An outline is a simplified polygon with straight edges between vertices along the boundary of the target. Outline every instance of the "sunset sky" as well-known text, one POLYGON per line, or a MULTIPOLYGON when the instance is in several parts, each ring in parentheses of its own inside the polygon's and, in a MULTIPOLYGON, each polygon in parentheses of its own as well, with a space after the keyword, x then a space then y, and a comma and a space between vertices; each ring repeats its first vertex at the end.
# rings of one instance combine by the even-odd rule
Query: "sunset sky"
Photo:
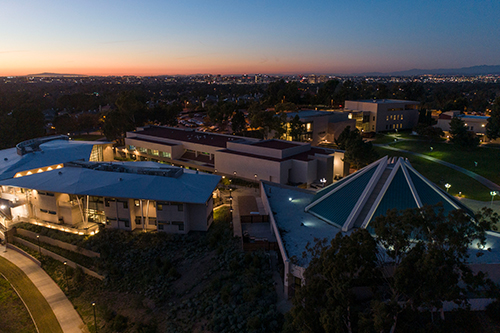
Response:
POLYGON ((0 76, 31 74, 45 72, 97 75, 161 75, 209 73, 214 74, 263 73, 283 74, 298 73, 348 74, 371 71, 385 72, 418 68, 427 69, 465 67, 477 65, 500 65, 500 0, 451 0, 419 1, 350 0, 346 1, 248 0, 244 1, 198 0, 131 1, 91 0, 18 0, 3 2, 0 8, 0 76))

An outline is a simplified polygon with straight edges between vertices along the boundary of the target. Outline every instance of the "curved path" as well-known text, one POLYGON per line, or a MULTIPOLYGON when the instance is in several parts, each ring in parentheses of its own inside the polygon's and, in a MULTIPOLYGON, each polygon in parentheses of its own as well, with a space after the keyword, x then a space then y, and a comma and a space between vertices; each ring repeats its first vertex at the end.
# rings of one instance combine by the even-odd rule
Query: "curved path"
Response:
MULTIPOLYGON (((22 271, 25 274, 43 297, 46 302, 40 301, 28 294, 23 295, 23 291, 18 290, 33 316, 40 333, 49 332, 79 333, 88 331, 82 320, 74 308, 72 304, 61 290, 45 271, 34 262, 21 254, 12 249, 8 249, 7 252, 4 251, 5 247, 0 247, 0 265, 0 270, 7 269, 10 274, 18 268, 21 270, 17 275, 22 276, 22 271), (37 320, 37 313, 42 315, 41 321, 37 320), (52 311, 47 311, 46 305, 49 305, 52 311), (18 267, 12 267, 13 264, 18 267), (44 324, 40 326, 39 322, 44 324)), ((15 281, 10 281, 8 274, 4 273, 11 283, 15 285, 15 281)))
POLYGON ((397 151, 417 156, 440 164, 449 167, 466 175, 474 179, 490 189, 491 190, 500 191, 500 185, 497 184, 491 181, 486 178, 466 169, 461 167, 444 161, 427 155, 414 152, 406 150, 393 147, 388 144, 374 144, 373 146, 379 147, 390 150, 397 151))

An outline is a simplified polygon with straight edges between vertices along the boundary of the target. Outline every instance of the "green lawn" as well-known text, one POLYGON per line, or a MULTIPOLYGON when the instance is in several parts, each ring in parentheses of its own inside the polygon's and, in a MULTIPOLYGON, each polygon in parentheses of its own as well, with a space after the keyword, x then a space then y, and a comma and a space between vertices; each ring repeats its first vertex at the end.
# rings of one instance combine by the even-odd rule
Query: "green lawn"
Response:
POLYGON ((7 260, 0 256, 0 273, 11 283, 18 292, 31 313, 38 328, 39 332, 51 332, 55 333, 59 332, 63 332, 58 321, 46 300, 22 270, 7 260))
POLYGON ((445 190, 444 184, 448 183, 452 185, 449 191, 450 194, 456 196, 461 191, 463 197, 475 200, 483 201, 487 201, 492 198, 489 194, 490 190, 485 186, 473 179, 457 171, 437 163, 409 154, 393 151, 378 147, 374 147, 380 156, 398 156, 407 158, 415 169, 423 175, 441 188, 445 190))
POLYGON ((412 151, 434 157, 459 166, 474 172, 500 185, 500 149, 489 147, 480 147, 472 151, 466 151, 454 145, 445 143, 431 143, 423 141, 401 141, 396 143, 391 144, 391 146, 398 148, 412 151), (477 167, 473 163, 478 162, 477 167), (431 152, 431 147, 433 148, 431 152))
POLYGON ((9 282, 2 277, 0 277, 0 313, 3 313, 0 317, 0 326, 2 332, 9 332, 32 333, 37 332, 29 314, 22 301, 11 286, 9 282))

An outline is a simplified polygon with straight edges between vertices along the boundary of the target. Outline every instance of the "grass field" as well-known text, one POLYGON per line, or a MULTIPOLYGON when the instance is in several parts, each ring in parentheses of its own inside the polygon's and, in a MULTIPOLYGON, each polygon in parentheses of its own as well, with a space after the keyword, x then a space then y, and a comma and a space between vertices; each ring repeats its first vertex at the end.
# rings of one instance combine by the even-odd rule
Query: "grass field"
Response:
POLYGON ((0 271, 19 293, 32 315, 40 332, 52 332, 54 333, 63 332, 54 314, 46 300, 23 271, 4 258, 0 257, 0 271))
POLYGON ((391 144, 391 146, 398 148, 412 151, 434 157, 459 166, 476 173, 500 185, 500 149, 489 147, 480 147, 472 151, 466 151, 454 145, 445 143, 430 143, 423 141, 401 141, 391 144), (478 162, 476 167, 474 162, 478 162), (431 147, 433 148, 431 152, 431 147))
POLYGON ((447 167, 420 157, 395 151, 388 150, 380 147, 375 147, 376 150, 380 157, 385 155, 403 157, 408 159, 414 168, 424 176, 444 190, 446 190, 444 186, 447 183, 451 184, 449 191, 450 194, 455 196, 462 192, 462 197, 482 201, 487 201, 491 199, 488 188, 475 180, 457 171, 447 167))
POLYGON ((1 277, 0 278, 0 313, 3 313, 0 317, 0 326, 2 332, 11 332, 28 333, 37 332, 29 314, 22 301, 17 294, 8 281, 1 277))

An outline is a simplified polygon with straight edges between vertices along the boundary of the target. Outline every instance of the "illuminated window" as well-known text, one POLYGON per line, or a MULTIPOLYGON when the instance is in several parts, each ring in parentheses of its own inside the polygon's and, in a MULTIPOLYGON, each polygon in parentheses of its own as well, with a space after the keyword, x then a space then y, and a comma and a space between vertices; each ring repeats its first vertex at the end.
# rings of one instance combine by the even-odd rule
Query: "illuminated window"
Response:
POLYGON ((155 149, 151 150, 151 154, 157 156, 159 156, 159 151, 157 150, 153 150, 155 149))
POLYGON ((102 145, 94 145, 91 152, 90 156, 89 161, 94 161, 94 162, 98 161, 102 161, 104 160, 103 155, 103 149, 102 145))

